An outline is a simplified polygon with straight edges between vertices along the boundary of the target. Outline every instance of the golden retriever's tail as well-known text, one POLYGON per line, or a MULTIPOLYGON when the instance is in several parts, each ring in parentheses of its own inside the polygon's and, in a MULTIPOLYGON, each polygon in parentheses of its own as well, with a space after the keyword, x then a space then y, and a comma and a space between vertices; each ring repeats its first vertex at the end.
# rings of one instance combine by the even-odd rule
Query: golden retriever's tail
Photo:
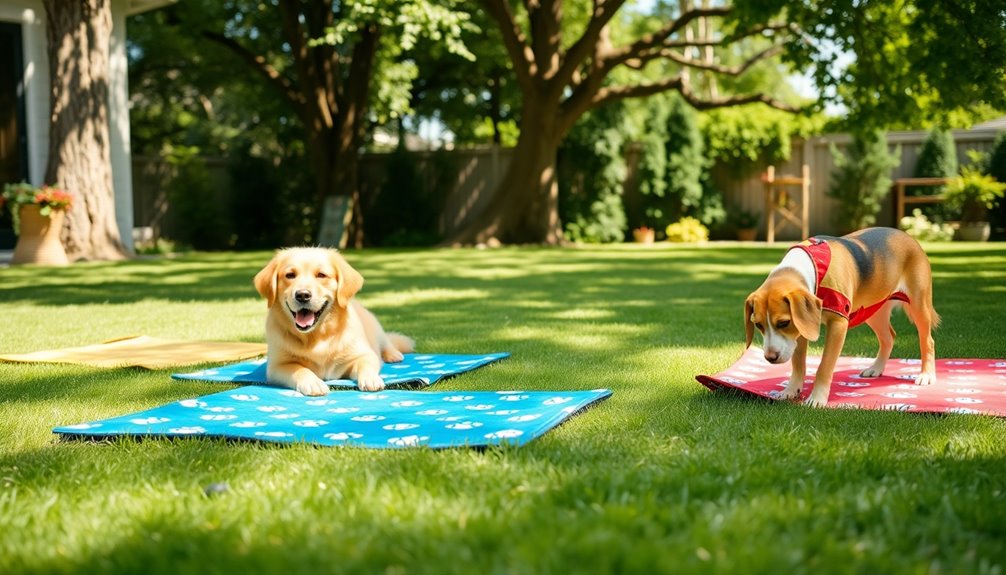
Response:
POLYGON ((391 345, 401 353, 410 353, 415 351, 415 341, 407 336, 393 332, 387 332, 386 336, 391 345))

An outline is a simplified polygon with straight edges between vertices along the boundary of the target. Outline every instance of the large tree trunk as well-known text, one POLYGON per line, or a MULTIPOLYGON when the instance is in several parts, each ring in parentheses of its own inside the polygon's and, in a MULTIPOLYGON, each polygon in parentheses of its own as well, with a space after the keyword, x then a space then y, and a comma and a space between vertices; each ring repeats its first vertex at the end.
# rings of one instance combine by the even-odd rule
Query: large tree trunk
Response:
POLYGON ((44 182, 57 185, 74 195, 74 205, 67 215, 62 237, 70 259, 122 259, 125 255, 115 217, 111 167, 108 106, 109 96, 108 64, 112 22, 110 0, 44 0, 51 86, 50 97, 51 118, 48 159, 44 182))
POLYGON ((558 212, 558 188, 556 176, 556 161, 558 148, 562 138, 555 125, 554 114, 543 113, 540 108, 524 109, 520 129, 520 135, 509 167, 486 207, 458 232, 448 239, 446 243, 455 245, 483 243, 494 239, 504 243, 559 245, 562 241, 562 232, 558 212))

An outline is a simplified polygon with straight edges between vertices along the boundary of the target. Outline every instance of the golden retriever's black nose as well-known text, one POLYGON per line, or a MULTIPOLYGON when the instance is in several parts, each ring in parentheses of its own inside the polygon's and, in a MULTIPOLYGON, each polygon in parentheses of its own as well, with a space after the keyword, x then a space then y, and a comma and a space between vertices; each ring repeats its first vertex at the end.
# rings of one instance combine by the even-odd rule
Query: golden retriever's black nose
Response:
POLYGON ((295 293, 295 298, 298 302, 303 303, 309 302, 313 294, 308 290, 297 290, 295 293))

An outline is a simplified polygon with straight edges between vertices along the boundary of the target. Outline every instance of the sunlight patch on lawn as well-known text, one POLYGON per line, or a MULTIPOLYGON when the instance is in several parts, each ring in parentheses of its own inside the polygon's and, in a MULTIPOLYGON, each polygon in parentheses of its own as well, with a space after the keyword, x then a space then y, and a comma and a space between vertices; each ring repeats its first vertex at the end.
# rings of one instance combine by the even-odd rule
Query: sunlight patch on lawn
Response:
POLYGON ((413 289, 405 291, 385 291, 380 293, 367 295, 361 294, 361 299, 366 305, 380 307, 392 307, 398 305, 403 305, 433 302, 447 302, 467 300, 479 300, 491 297, 489 291, 477 289, 454 289, 432 288, 430 289, 413 289))
POLYGON ((612 318, 615 317, 615 311, 608 309, 580 308, 556 312, 548 316, 556 319, 575 320, 591 320, 612 318))

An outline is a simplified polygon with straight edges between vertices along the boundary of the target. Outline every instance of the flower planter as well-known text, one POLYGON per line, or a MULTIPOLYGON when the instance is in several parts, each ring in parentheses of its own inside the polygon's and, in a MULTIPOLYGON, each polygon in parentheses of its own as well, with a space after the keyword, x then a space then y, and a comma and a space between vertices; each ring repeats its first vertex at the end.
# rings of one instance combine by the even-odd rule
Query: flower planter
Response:
POLYGON ((984 242, 988 240, 990 236, 990 222, 961 222, 957 231, 957 239, 961 241, 967 241, 984 242))
POLYGON ((40 205, 22 205, 19 212, 20 226, 20 232, 11 263, 16 264, 36 264, 54 266, 63 266, 69 263, 66 253, 60 239, 60 235, 65 215, 63 210, 51 210, 48 216, 40 215, 40 205))
POLYGON ((634 229, 633 232, 633 236, 635 243, 650 244, 654 243, 655 239, 655 231, 652 229, 634 229))
POLYGON ((757 236, 757 228, 738 228, 736 232, 737 240, 740 241, 747 241, 745 242, 755 241, 757 236))

